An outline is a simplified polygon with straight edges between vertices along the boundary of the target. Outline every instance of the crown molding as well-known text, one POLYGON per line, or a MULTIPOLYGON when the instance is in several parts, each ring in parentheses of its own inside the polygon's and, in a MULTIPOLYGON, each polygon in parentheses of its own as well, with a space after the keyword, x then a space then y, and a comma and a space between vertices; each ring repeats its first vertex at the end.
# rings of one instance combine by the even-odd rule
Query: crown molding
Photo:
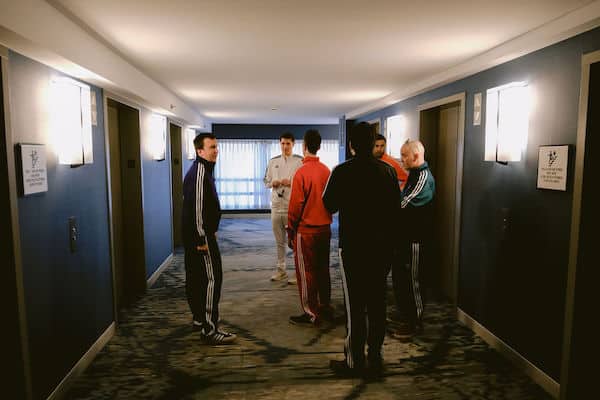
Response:
POLYGON ((409 98, 504 63, 600 26, 600 1, 596 1, 555 19, 545 24, 466 61, 447 70, 398 89, 389 95, 360 107, 346 113, 346 119, 352 119, 357 118, 366 114, 392 105, 409 98))

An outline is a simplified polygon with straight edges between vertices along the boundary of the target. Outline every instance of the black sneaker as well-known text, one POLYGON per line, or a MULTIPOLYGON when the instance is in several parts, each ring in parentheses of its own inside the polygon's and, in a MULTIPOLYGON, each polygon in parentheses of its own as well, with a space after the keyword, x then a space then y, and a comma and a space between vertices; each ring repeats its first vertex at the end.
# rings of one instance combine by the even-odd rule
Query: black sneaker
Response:
POLYGON ((395 333, 399 336, 411 336, 415 334, 415 325, 410 323, 403 323, 398 326, 395 333))
POLYGON ((207 334, 201 333, 201 339, 204 344, 211 345, 225 345, 233 343, 236 339, 237 336, 235 334, 217 330, 211 334, 207 334))
POLYGON ((422 320, 417 320, 416 324, 415 325, 415 333, 418 334, 423 334, 424 329, 422 320))
POLYGON ((321 310, 320 314, 320 318, 324 321, 331 322, 331 323, 335 322, 335 317, 333 308, 330 305, 329 307, 325 307, 321 310))
POLYGON ((382 358, 380 354, 373 356, 369 355, 367 359, 368 361, 367 368, 365 372, 366 377, 372 379, 377 379, 382 378, 384 370, 383 358, 382 358))
POLYGON ((291 324, 305 326, 310 326, 314 325, 314 324, 310 315, 305 313, 304 314, 297 316, 291 316, 289 317, 289 321, 291 324))
POLYGON ((330 360, 329 367, 337 377, 346 378, 356 378, 364 376, 364 368, 350 368, 345 360, 330 360))

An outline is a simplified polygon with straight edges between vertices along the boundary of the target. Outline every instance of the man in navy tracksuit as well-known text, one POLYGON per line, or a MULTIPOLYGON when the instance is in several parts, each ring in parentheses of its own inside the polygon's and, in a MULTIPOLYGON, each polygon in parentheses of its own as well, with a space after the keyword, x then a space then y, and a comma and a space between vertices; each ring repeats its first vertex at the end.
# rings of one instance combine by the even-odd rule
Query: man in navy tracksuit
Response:
POLYGON ((396 304, 405 321, 406 325, 400 326, 397 333, 401 335, 411 335, 415 330, 422 331, 422 323, 424 304, 422 293, 422 273, 424 262, 425 249, 429 247, 433 221, 433 202, 435 194, 435 180, 424 157, 425 149, 420 141, 408 141, 401 147, 401 157, 404 167, 410 172, 402 194, 402 223, 404 227, 402 234, 401 256, 403 261, 394 265, 392 271, 396 304))
POLYGON ((395 170, 385 162, 374 158, 372 151, 375 140, 375 135, 370 125, 363 122, 353 127, 350 137, 350 144, 355 152, 356 156, 334 168, 323 195, 323 202, 327 210, 332 213, 339 211, 339 240, 343 285, 347 318, 347 334, 344 351, 345 360, 330 360, 330 367, 337 376, 352 377, 365 375, 379 376, 384 368, 381 351, 384 340, 386 308, 385 303, 386 277, 394 250, 396 232, 399 221, 401 195, 395 170), (385 219, 373 218, 375 212, 385 215, 385 219), (365 360, 365 342, 368 346, 368 353, 365 360))
POLYGON ((186 288, 187 300, 193 315, 193 327, 200 331, 202 341, 207 344, 217 345, 232 343, 237 335, 218 330, 219 312, 219 305, 223 276, 221 258, 216 238, 216 234, 220 221, 221 211, 214 181, 213 173, 218 153, 216 137, 211 133, 202 133, 193 140, 197 155, 194 162, 186 174, 183 185, 183 211, 182 215, 183 237, 185 254, 186 288))

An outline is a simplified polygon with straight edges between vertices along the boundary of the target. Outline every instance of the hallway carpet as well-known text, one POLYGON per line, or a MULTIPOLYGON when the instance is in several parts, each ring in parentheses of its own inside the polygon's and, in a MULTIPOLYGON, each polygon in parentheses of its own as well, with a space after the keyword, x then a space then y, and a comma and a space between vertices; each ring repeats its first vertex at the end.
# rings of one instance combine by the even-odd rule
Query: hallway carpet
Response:
MULTIPOLYGON (((335 378, 328 368, 329 359, 342 359, 345 330, 343 319, 344 310, 337 251, 337 231, 332 242, 331 258, 332 298, 340 322, 318 328, 294 326, 288 323, 288 316, 300 314, 297 286, 268 281, 274 267, 275 250, 270 221, 267 215, 260 218, 223 218, 219 235, 224 267, 224 284, 221 306, 222 327, 239 335, 237 343, 230 346, 210 347, 201 343, 197 332, 192 331, 190 314, 185 297, 183 254, 177 252, 172 263, 142 299, 123 313, 116 334, 81 377, 77 378, 67 394, 68 399, 400 399, 551 399, 544 391, 456 320, 448 304, 427 304, 424 333, 406 344, 386 336, 384 351, 386 370, 384 379, 377 382, 335 378)), ((289 256, 288 272, 293 274, 293 261, 289 256)))

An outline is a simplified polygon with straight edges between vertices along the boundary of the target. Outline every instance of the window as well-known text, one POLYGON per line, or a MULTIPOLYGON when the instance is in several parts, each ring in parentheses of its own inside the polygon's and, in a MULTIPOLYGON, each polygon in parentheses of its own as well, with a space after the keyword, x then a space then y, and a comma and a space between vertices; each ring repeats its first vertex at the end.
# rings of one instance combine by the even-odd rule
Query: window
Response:
MULTIPOLYGON (((263 181, 268 161, 273 157, 281 153, 279 140, 230 140, 224 139, 218 141, 219 151, 219 157, 215 169, 215 181, 221 205, 224 210, 230 209, 269 209, 271 194, 270 189, 266 188, 263 181)), ((331 169, 339 163, 339 148, 337 140, 323 140, 318 155, 321 161, 331 169)), ((302 141, 296 141, 293 151, 294 154, 302 155, 302 141)))

